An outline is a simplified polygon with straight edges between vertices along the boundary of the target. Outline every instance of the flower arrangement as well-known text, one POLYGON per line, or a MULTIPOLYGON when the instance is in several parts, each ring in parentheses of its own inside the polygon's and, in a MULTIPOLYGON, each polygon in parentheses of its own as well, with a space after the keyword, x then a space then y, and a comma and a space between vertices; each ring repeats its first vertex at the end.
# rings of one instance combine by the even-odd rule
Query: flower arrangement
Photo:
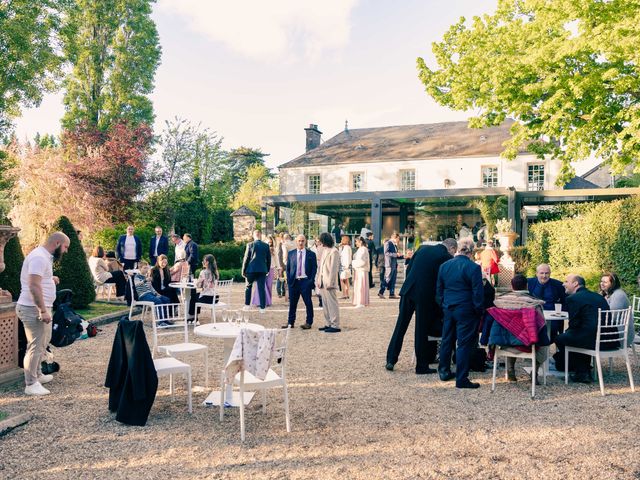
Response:
POLYGON ((504 234, 512 232, 512 224, 510 220, 506 218, 501 218, 503 219, 499 219, 496 223, 496 229, 499 234, 504 234))

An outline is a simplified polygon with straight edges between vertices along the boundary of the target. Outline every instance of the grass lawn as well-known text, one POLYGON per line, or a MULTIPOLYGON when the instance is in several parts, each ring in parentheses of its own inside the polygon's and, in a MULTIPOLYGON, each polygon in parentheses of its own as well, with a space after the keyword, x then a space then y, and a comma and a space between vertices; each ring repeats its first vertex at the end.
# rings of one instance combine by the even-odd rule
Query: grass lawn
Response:
POLYGON ((77 309, 76 312, 83 317, 88 320, 103 315, 124 310, 128 310, 128 307, 124 304, 111 304, 99 302, 95 302, 90 304, 87 308, 81 309, 77 309))

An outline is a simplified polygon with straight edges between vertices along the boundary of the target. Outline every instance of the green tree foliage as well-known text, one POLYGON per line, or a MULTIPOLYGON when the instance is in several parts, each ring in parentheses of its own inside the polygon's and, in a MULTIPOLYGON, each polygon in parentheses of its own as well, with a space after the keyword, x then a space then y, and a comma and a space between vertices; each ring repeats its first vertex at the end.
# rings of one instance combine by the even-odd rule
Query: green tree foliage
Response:
POLYGON ((230 186, 231 193, 235 195, 238 191, 243 183, 247 180, 249 169, 254 166, 265 166, 264 158, 270 154, 263 153, 260 149, 256 149, 245 147, 240 147, 230 151, 228 155, 226 172, 227 182, 230 186))
POLYGON ((579 273, 588 278, 598 278, 604 271, 615 271, 620 277, 622 282, 627 285, 635 285, 640 268, 640 197, 633 197, 622 200, 589 204, 579 215, 552 221, 537 223, 531 226, 527 247, 530 257, 529 265, 534 268, 541 263, 549 263, 555 276, 559 278, 568 273, 579 273))
POLYGON ((19 116, 21 107, 39 106, 44 92, 55 90, 63 59, 60 53, 59 42, 57 34, 61 26, 61 16, 69 0, 14 0, 0 2, 0 137, 10 127, 12 118, 19 116))
POLYGON ((591 0, 558 0, 551 2, 536 0, 499 0, 495 14, 474 18, 470 25, 463 18, 449 29, 441 42, 432 44, 439 69, 430 69, 421 57, 417 61, 420 78, 429 94, 440 104, 458 110, 472 110, 479 113, 469 121, 472 127, 496 126, 509 117, 516 120, 511 129, 512 138, 505 145, 504 157, 513 159, 524 144, 531 152, 560 159, 563 165, 559 181, 564 182, 574 176, 569 162, 587 158, 593 153, 611 164, 614 172, 619 173, 628 165, 639 166, 640 148, 640 3, 636 0, 595 1, 591 0))
POLYGON ((14 302, 18 298, 21 288, 20 279, 20 275, 24 257, 18 236, 16 236, 9 240, 5 247, 4 254, 5 270, 0 275, 0 288, 7 290, 11 292, 14 302))
POLYGON ((262 196, 274 195, 278 192, 275 179, 268 169, 264 165, 256 164, 249 167, 247 171, 246 179, 239 188, 232 202, 232 208, 235 209, 245 206, 256 212, 261 212, 262 196))
POLYGON ((53 226, 52 231, 61 231, 69 237, 70 241, 70 245, 67 253, 62 256, 60 260, 54 262, 54 274, 60 278, 60 283, 57 289, 71 289, 73 292, 73 304, 74 308, 84 308, 95 300, 95 293, 93 277, 91 273, 85 253, 79 240, 74 227, 67 217, 61 216, 53 226))
POLYGON ((478 210, 483 220, 487 227, 487 237, 488 239, 492 238, 496 231, 496 223, 499 218, 507 217, 507 202, 506 197, 502 196, 491 199, 485 197, 472 200, 469 204, 469 206, 478 210))
POLYGON ((157 29, 151 17, 151 5, 154 0, 75 0, 74 5, 66 18, 64 32, 65 53, 73 68, 65 81, 66 90, 64 100, 66 111, 62 121, 64 127, 71 130, 82 124, 104 130, 113 123, 124 121, 134 126, 142 124, 153 125, 154 117, 152 104, 148 97, 154 86, 154 74, 160 62, 161 51, 157 29))

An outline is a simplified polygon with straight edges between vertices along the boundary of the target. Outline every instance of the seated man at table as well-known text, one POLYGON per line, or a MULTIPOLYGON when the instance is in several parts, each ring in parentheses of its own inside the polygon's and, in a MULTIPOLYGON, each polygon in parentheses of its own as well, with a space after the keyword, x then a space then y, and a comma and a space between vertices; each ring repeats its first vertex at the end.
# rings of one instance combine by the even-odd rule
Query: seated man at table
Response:
MULTIPOLYGON (((569 326, 566 332, 559 335, 555 340, 558 350, 554 357, 556 361, 556 367, 559 371, 564 369, 564 346, 570 346, 589 349, 594 349, 599 319, 598 314, 598 309, 609 310, 609 306, 605 298, 597 293, 586 289, 584 278, 578 275, 569 274, 564 284, 565 290, 567 294, 566 305, 569 317, 569 326)), ((573 382, 592 383, 591 368, 591 357, 587 355, 572 353, 569 358, 570 370, 575 370, 575 374, 570 377, 573 382)))
MULTIPOLYGON (((536 277, 527 279, 527 287, 530 294, 544 301, 543 310, 554 310, 556 302, 562 304, 564 311, 566 295, 563 284, 558 280, 551 278, 551 270, 549 264, 540 264, 536 270, 536 277)), ((558 334, 562 333, 564 329, 564 320, 552 320, 550 323, 550 329, 551 341, 553 342, 558 334)))
POLYGON ((134 288, 139 301, 145 301, 152 302, 156 305, 171 303, 171 300, 167 297, 160 294, 154 289, 151 282, 148 277, 149 271, 149 265, 145 262, 139 262, 139 269, 140 273, 135 273, 132 277, 134 288))
MULTIPOLYGON (((535 309, 540 316, 541 327, 537 333, 536 350, 536 368, 547 360, 549 341, 542 308, 544 301, 533 296, 527 291, 527 280, 524 275, 518 274, 513 277, 511 283, 512 291, 496 297, 494 301, 496 309, 509 310, 519 310, 529 308, 535 309)), ((522 351, 524 344, 520 341, 506 328, 502 326, 498 321, 492 323, 489 344, 501 346, 506 350, 522 351)), ((517 358, 507 357, 506 361, 507 369, 507 380, 516 382, 515 365, 517 358)), ((488 314, 495 316, 499 313, 492 308, 488 308, 488 314)))

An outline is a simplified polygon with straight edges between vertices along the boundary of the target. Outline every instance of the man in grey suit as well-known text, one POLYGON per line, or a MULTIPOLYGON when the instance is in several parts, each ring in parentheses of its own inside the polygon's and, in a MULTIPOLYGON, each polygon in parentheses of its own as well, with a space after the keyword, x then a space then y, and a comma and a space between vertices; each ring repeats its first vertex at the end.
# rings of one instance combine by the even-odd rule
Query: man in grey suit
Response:
POLYGON ((254 241, 248 244, 245 251, 242 268, 242 276, 246 279, 245 302, 245 310, 249 310, 253 283, 257 283, 260 305, 260 312, 264 314, 266 301, 265 281, 271 265, 271 255, 269 247, 267 243, 261 241, 261 231, 256 229, 253 233, 254 241))

